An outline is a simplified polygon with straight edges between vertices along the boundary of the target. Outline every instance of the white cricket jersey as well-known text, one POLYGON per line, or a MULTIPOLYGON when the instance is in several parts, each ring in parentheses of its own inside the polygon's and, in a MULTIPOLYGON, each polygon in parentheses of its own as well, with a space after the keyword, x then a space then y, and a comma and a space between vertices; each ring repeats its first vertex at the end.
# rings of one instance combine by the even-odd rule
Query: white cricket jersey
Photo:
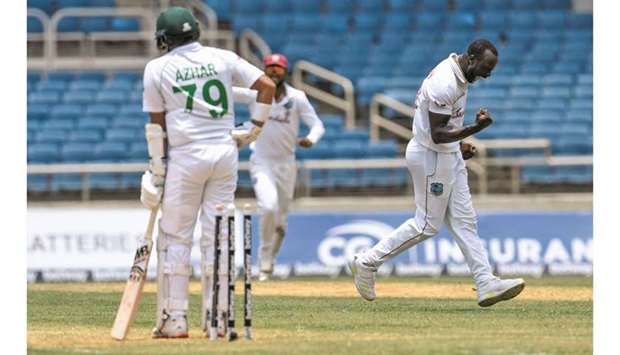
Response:
POLYGON ((145 68, 144 75, 143 112, 166 112, 166 127, 169 146, 174 147, 196 141, 205 141, 223 143, 233 143, 230 131, 234 126, 234 104, 232 86, 250 87, 264 73, 231 51, 209 47, 205 47, 195 42, 174 49, 160 57, 149 61, 145 68))
POLYGON ((423 82, 416 96, 414 108, 413 133, 415 142, 427 148, 439 152, 455 152, 460 151, 459 142, 437 144, 432 141, 429 118, 429 111, 451 116, 448 125, 455 128, 463 126, 465 107, 467 95, 467 81, 457 61, 457 55, 453 52, 449 57, 442 61, 434 68, 423 82))
MULTIPOLYGON (((278 102, 274 99, 272 103, 270 116, 269 120, 265 123, 262 131, 258 138, 250 147, 257 156, 271 159, 288 158, 294 155, 297 144, 300 120, 304 122, 311 129, 307 137, 314 144, 322 137, 325 131, 322 123, 303 91, 296 89, 285 83, 285 96, 278 102)), ((233 89, 235 101, 248 104, 251 113, 253 112, 256 102, 257 91, 235 87, 233 89)))

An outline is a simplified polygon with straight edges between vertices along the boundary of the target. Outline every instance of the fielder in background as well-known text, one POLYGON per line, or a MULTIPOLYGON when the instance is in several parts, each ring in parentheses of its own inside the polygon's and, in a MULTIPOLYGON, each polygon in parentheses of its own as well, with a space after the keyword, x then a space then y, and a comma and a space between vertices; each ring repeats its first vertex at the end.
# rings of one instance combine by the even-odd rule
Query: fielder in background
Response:
MULTIPOLYGON (((325 134, 324 126, 304 93, 292 87, 285 82, 288 75, 288 60, 283 54, 273 54, 264 58, 265 74, 276 83, 276 92, 269 121, 265 125, 261 136, 250 146, 252 153, 250 158, 251 176, 260 214, 259 282, 267 280, 272 273, 275 259, 281 247, 286 232, 288 211, 293 198, 297 171, 295 157, 296 144, 306 149, 312 147, 325 134), (311 129, 306 137, 298 138, 300 120, 311 129)), ((235 101, 249 104, 251 114, 257 110, 256 99, 257 91, 233 87, 235 101)))
MULTIPOLYGON (((153 333, 154 338, 180 338, 188 336, 187 314, 188 304, 188 287, 190 275, 190 257, 194 228, 199 214, 202 227, 200 246, 202 257, 203 297, 203 310, 210 304, 212 275, 215 206, 232 204, 237 180, 238 158, 238 146, 248 144, 256 139, 269 115, 275 89, 273 82, 258 69, 232 52, 210 47, 203 47, 198 41, 200 34, 198 23, 190 11, 180 7, 171 7, 159 15, 156 26, 156 39, 158 48, 166 53, 147 64, 144 73, 143 111, 149 112, 151 124, 147 124, 147 139, 150 158, 150 168, 142 177, 141 201, 149 209, 156 207, 161 202, 162 215, 159 221, 157 282, 158 286, 157 311, 157 323, 153 333), (257 91, 255 107, 249 127, 243 130, 234 130, 234 119, 232 85, 252 88, 257 91)), ((222 287, 220 297, 225 300, 226 290, 222 287)))
POLYGON ((501 280, 493 275, 486 250, 477 232, 477 217, 473 206, 469 189, 466 166, 464 160, 473 157, 476 148, 462 140, 490 126, 493 120, 487 109, 481 109, 477 112, 474 124, 463 126, 468 84, 488 78, 498 62, 498 52, 492 43, 484 39, 474 40, 468 47, 467 53, 459 54, 452 53, 435 67, 423 82, 415 100, 413 130, 414 134, 407 147, 406 160, 413 181, 416 209, 414 218, 408 220, 366 252, 356 255, 349 263, 357 290, 364 299, 371 301, 375 299, 375 273, 382 264, 411 247, 437 234, 441 227, 445 223, 462 251, 474 279, 478 294, 478 304, 482 307, 490 306, 500 301, 511 299, 520 293, 525 285, 522 279, 501 280))

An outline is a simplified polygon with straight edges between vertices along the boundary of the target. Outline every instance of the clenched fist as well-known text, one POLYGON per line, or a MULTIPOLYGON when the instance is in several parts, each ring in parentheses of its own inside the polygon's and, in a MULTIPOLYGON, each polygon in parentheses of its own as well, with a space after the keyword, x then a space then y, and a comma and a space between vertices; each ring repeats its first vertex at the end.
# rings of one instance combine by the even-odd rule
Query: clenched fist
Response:
POLYGON ((493 120, 491 116, 486 108, 482 108, 477 112, 475 121, 477 125, 481 126, 481 127, 485 128, 489 126, 493 123, 493 120))
POLYGON ((473 144, 467 143, 462 143, 460 144, 460 148, 462 155, 463 159, 466 160, 470 159, 474 156, 476 152, 476 148, 473 144))

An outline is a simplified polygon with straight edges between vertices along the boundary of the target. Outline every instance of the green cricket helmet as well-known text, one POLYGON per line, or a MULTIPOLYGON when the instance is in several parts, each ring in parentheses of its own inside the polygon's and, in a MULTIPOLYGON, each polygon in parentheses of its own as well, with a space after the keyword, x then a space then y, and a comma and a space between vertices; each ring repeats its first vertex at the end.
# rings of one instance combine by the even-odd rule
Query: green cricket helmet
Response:
POLYGON ((157 47, 161 50, 170 50, 185 43, 197 40, 200 36, 200 31, 198 22, 189 9, 181 7, 170 7, 158 16, 156 24, 156 35, 157 47))

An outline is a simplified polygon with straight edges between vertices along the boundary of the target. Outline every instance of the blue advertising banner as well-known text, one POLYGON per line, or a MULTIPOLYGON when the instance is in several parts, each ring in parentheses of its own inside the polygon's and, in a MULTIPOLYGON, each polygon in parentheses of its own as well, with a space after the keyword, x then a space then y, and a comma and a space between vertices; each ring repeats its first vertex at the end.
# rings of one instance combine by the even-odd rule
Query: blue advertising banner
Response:
MULTIPOLYGON (((138 240, 142 237, 148 213, 145 209, 107 209, 33 208, 28 210, 28 278, 29 282, 74 280, 91 281, 122 280, 127 277, 138 240)), ((592 271, 593 245, 592 212, 480 212, 478 222, 479 234, 486 246, 495 272, 500 275, 590 275, 592 271)), ((324 211, 313 213, 292 213, 289 217, 289 227, 274 270, 274 277, 316 275, 337 276, 347 272, 346 261, 356 253, 374 245, 413 215, 405 212, 349 213, 324 211)), ((414 276, 419 275, 470 275, 463 256, 456 242, 444 226, 439 234, 406 251, 379 268, 380 275, 414 276)), ((197 226, 191 260, 195 276, 199 276, 201 256, 199 250, 200 226, 197 226)), ((255 264, 259 249, 259 215, 253 217, 253 259, 255 264)), ((237 218, 236 250, 242 250, 241 218, 237 218)), ((242 267, 242 252, 236 252, 236 266, 242 267)), ((149 267, 155 270, 157 258, 152 256, 149 267)), ((153 278, 156 273, 150 272, 149 278, 153 278)), ((236 217, 242 217, 239 210, 236 217)))
MULTIPOLYGON (((592 256, 592 212, 538 212, 518 213, 510 212, 502 213, 496 212, 479 214, 478 223, 479 233, 487 248, 491 262, 498 267, 513 265, 547 267, 558 269, 563 265, 584 266, 591 272, 592 256)), ((338 212, 333 214, 323 213, 295 213, 290 216, 288 232, 277 260, 278 264, 302 266, 308 264, 316 264, 328 267, 342 267, 351 256, 361 250, 371 247, 413 215, 405 213, 344 213, 338 212)), ((404 265, 414 264, 421 266, 464 264, 464 258, 457 244, 444 226, 438 235, 421 243, 398 256, 388 263, 404 265)))

